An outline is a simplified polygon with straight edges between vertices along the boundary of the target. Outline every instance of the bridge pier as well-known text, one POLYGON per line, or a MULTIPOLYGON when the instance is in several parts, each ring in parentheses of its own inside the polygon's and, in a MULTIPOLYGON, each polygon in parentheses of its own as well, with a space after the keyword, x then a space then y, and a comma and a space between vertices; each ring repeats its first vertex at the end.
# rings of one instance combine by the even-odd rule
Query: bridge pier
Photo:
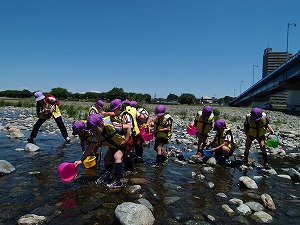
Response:
POLYGON ((254 107, 264 108, 268 108, 271 106, 267 104, 265 104, 269 102, 269 98, 263 97, 257 98, 257 97, 255 98, 251 98, 251 106, 254 107))
POLYGON ((300 111, 300 90, 288 90, 287 99, 287 104, 286 108, 287 110, 296 111, 300 111))

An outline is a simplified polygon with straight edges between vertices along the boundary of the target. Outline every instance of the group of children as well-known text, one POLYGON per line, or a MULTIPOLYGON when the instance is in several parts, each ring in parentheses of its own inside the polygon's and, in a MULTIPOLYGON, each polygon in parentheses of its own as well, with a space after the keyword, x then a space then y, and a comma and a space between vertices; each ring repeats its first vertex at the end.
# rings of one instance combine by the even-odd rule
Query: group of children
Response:
MULTIPOLYGON (((107 152, 104 158, 104 168, 110 173, 114 172, 114 179, 111 183, 107 184, 107 188, 114 188, 123 186, 121 180, 124 166, 126 171, 133 173, 135 172, 135 167, 134 163, 139 163, 143 162, 143 147, 144 141, 141 131, 146 130, 153 132, 155 138, 154 149, 156 153, 155 165, 158 166, 164 161, 163 148, 169 141, 172 135, 173 119, 166 109, 165 105, 156 105, 155 110, 156 117, 153 120, 145 108, 139 106, 137 102, 128 100, 114 99, 110 104, 110 112, 103 112, 104 102, 99 99, 95 104, 90 107, 87 119, 74 122, 72 129, 72 134, 79 136, 82 152, 81 159, 74 162, 76 167, 82 163, 90 155, 98 156, 98 148, 103 145, 107 147, 107 152)), ((231 130, 223 119, 214 120, 213 108, 207 104, 200 112, 199 110, 190 125, 197 129, 196 136, 198 138, 197 153, 199 157, 204 157, 204 150, 213 152, 218 163, 225 162, 232 155, 235 148, 234 138, 231 130), (208 134, 213 129, 216 133, 212 141, 208 144, 208 134)), ((270 125, 270 120, 261 108, 253 108, 249 114, 247 114, 244 124, 244 131, 246 135, 246 141, 243 164, 248 166, 248 159, 250 147, 253 140, 257 140, 261 149, 264 162, 265 169, 270 169, 268 162, 265 143, 267 128, 271 134, 275 133, 270 125)), ((53 96, 49 96, 45 97, 41 92, 35 92, 35 97, 39 119, 34 126, 28 141, 32 143, 40 127, 45 121, 53 116, 63 136, 68 143, 70 141, 59 110, 59 101, 53 96)))
MULTIPOLYGON (((214 122, 214 117, 213 110, 211 106, 205 106, 202 111, 199 111, 190 125, 197 127, 197 131, 196 135, 198 138, 198 148, 197 153, 200 157, 204 156, 203 150, 209 149, 210 151, 214 153, 216 160, 220 163, 227 162, 231 162, 228 158, 232 155, 235 148, 235 144, 233 135, 231 130, 226 124, 225 120, 219 119, 214 122), (208 134, 212 129, 216 131, 215 137, 213 139, 210 143, 207 143, 208 139, 208 134)), ((253 140, 257 140, 261 149, 264 163, 264 168, 270 170, 270 165, 268 164, 268 160, 265 143, 266 135, 265 135, 268 129, 273 136, 274 132, 270 124, 270 120, 264 112, 260 108, 254 107, 251 111, 246 117, 244 124, 244 132, 246 135, 246 142, 243 161, 244 165, 248 166, 248 158, 251 145, 253 140)))
POLYGON ((140 107, 136 101, 114 99, 110 104, 110 113, 102 110, 104 105, 102 101, 98 100, 95 106, 91 107, 90 113, 86 121, 76 121, 73 125, 73 135, 78 135, 80 139, 83 153, 81 159, 74 162, 75 166, 80 165, 89 155, 96 153, 99 146, 104 145, 107 149, 104 159, 104 168, 110 173, 114 172, 114 181, 106 186, 109 188, 114 188, 122 186, 121 179, 124 165, 126 172, 135 173, 135 167, 134 163, 139 163, 143 162, 143 148, 144 140, 140 130, 152 130, 155 138, 154 150, 157 152, 156 163, 158 166, 162 160, 162 147, 167 144, 172 134, 172 117, 167 113, 165 105, 159 105, 155 107, 155 112, 156 116, 153 121, 146 109, 140 107))

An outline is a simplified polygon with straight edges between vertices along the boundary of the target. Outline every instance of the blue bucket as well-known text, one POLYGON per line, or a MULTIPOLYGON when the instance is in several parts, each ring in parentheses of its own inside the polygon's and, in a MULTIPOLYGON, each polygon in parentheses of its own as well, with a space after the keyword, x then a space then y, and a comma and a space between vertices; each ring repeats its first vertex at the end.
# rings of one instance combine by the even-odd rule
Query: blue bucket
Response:
POLYGON ((214 153, 210 151, 212 150, 210 149, 206 150, 203 150, 204 155, 207 157, 213 157, 214 155, 214 153))

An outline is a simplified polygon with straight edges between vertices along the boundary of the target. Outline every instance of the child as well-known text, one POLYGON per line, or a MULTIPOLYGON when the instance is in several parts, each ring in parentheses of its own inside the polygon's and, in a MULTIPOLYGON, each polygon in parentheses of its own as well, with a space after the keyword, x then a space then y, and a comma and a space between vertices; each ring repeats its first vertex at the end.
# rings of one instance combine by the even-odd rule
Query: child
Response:
MULTIPOLYGON (((138 128, 139 127, 143 127, 143 129, 145 129, 149 131, 151 125, 153 125, 152 123, 152 119, 148 112, 143 108, 138 106, 138 102, 134 101, 131 101, 130 103, 132 107, 136 108, 139 114, 137 117, 138 128)), ((136 156, 135 159, 135 163, 142 163, 143 161, 143 146, 144 140, 141 134, 139 134, 133 137, 134 141, 134 147, 136 156)))
POLYGON ((111 184, 107 184, 107 187, 111 189, 124 186, 121 181, 122 175, 122 161, 124 153, 127 149, 127 144, 133 141, 130 134, 132 128, 127 124, 123 124, 122 128, 124 135, 119 134, 116 130, 114 126, 110 124, 104 124, 101 115, 97 114, 91 114, 87 119, 87 129, 92 131, 94 135, 91 143, 86 149, 80 160, 74 162, 76 167, 84 161, 90 154, 95 148, 99 142, 107 147, 109 153, 113 158, 114 162, 115 176, 115 180, 111 184))
POLYGON ((267 128, 269 130, 271 134, 274 134, 274 131, 270 125, 270 120, 262 110, 261 108, 252 108, 251 113, 246 115, 246 119, 244 123, 244 131, 246 135, 246 141, 245 148, 244 157, 243 161, 244 165, 248 165, 248 158, 251 145, 251 144, 253 140, 257 140, 261 149, 264 162, 264 168, 268 170, 271 169, 271 168, 268 163, 265 141, 266 137, 265 136, 267 128))
MULTIPOLYGON (((73 124, 72 129, 73 130, 72 135, 78 135, 80 140, 80 143, 82 151, 83 153, 85 150, 86 146, 90 145, 90 144, 92 141, 93 135, 91 131, 90 130, 86 130, 86 125, 84 121, 77 121, 73 124)), ((100 143, 98 143, 98 144, 95 148, 90 155, 92 156, 95 155, 96 157, 96 162, 98 162, 98 157, 99 153, 98 152, 98 148, 100 147, 100 143)))
POLYGON ((203 150, 207 143, 208 138, 208 134, 211 130, 213 126, 213 118, 214 120, 213 108, 210 106, 208 105, 203 107, 203 110, 198 112, 194 119, 191 123, 191 125, 196 127, 197 128, 197 132, 196 135, 198 139, 198 144, 197 155, 201 157, 203 157, 203 150))
MULTIPOLYGON (((219 164, 220 163, 224 163, 221 161, 226 161, 233 153, 235 146, 231 129, 226 126, 226 122, 222 119, 220 119, 215 122, 214 127, 215 132, 216 130, 216 134, 214 138, 205 148, 206 149, 212 147, 211 151, 215 153, 215 157, 219 164)), ((227 162, 229 162, 228 159, 227 162)))
POLYGON ((71 140, 68 136, 68 134, 65 126, 61 116, 61 113, 58 107, 60 103, 53 95, 47 95, 47 97, 44 96, 42 92, 35 92, 34 95, 36 103, 36 112, 37 114, 39 119, 37 121, 34 125, 31 133, 29 138, 27 139, 28 143, 34 143, 34 137, 35 139, 41 126, 46 120, 51 118, 53 116, 54 119, 61 132, 62 136, 68 144, 71 140))
POLYGON ((161 165, 159 164, 163 161, 162 158, 162 147, 169 142, 170 137, 171 139, 172 133, 172 126, 173 120, 169 113, 166 112, 166 107, 163 105, 159 105, 155 107, 155 114, 156 116, 154 120, 154 132, 155 140, 154 149, 157 153, 156 158, 156 165, 161 165))
POLYGON ((89 111, 89 115, 94 114, 100 114, 101 116, 101 111, 104 106, 104 102, 102 100, 98 99, 95 104, 90 107, 89 111))

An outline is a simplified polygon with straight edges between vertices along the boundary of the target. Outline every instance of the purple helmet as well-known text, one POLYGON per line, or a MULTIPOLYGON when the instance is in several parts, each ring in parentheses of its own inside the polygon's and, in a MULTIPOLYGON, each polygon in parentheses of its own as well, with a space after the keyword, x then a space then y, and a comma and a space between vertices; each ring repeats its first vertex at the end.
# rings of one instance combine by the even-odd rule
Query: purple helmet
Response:
POLYGON ((166 112, 166 107, 163 105, 157 105, 155 108, 155 115, 157 116, 161 116, 165 114, 166 112))
POLYGON ((45 96, 41 93, 43 92, 36 92, 34 93, 35 101, 39 101, 45 98, 45 96))
POLYGON ((251 111, 250 115, 251 119, 255 121, 259 121, 262 117, 262 109, 257 107, 255 109, 254 107, 251 111))
POLYGON ((102 100, 98 99, 96 103, 96 104, 99 108, 103 108, 104 104, 104 102, 102 100))
POLYGON ((82 121, 77 121, 73 124, 72 128, 73 132, 71 133, 74 135, 76 135, 81 131, 85 130, 85 123, 82 121))
POLYGON ((138 102, 133 100, 133 101, 130 102, 130 105, 133 107, 137 107, 138 106, 138 102))
POLYGON ((87 130, 90 130, 101 125, 103 122, 101 115, 97 114, 94 114, 90 115, 87 119, 87 130))
POLYGON ((221 129, 226 127, 226 122, 222 119, 218 119, 214 124, 214 130, 217 131, 221 129))
POLYGON ((113 112, 115 110, 122 105, 122 101, 119 99, 115 99, 110 103, 110 107, 113 112))
POLYGON ((205 105, 202 111, 203 118, 204 117, 209 117, 213 111, 213 108, 211 106, 207 105, 206 107, 205 105))

